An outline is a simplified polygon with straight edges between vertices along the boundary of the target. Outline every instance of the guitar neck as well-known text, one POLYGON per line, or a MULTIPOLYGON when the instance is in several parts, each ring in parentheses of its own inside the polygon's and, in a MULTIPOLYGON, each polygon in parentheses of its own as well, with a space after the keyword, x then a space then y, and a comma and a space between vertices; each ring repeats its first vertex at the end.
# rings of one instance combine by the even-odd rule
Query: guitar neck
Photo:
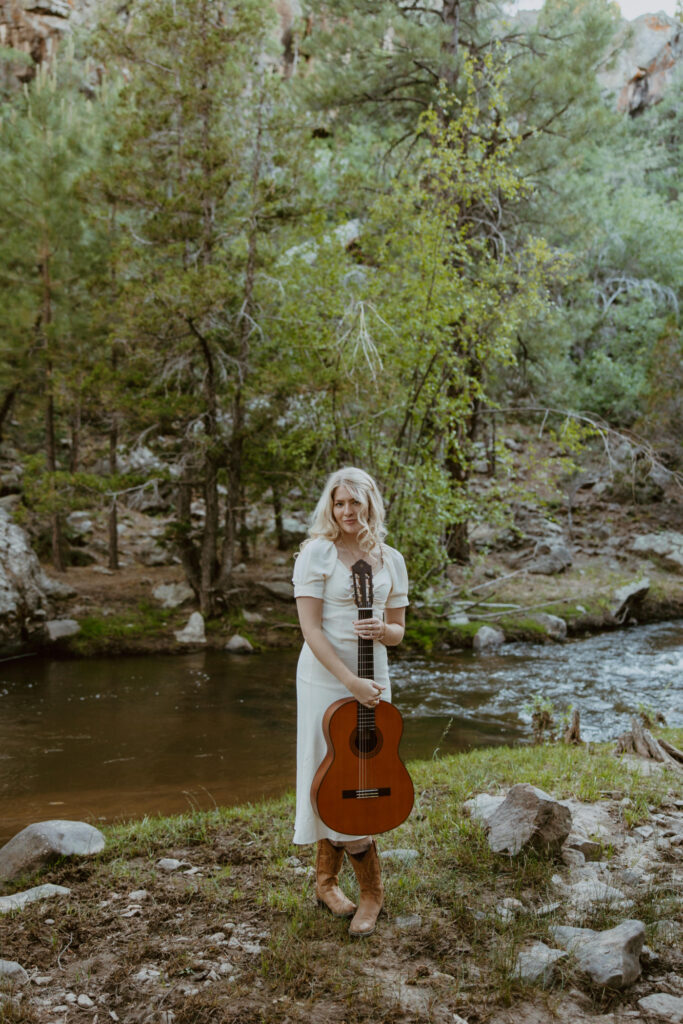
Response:
MULTIPOLYGON (((358 675, 363 678, 374 679, 374 653, 373 640, 369 638, 358 637, 358 675)), ((373 614, 373 608, 358 608, 358 617, 360 620, 372 618, 373 614)))

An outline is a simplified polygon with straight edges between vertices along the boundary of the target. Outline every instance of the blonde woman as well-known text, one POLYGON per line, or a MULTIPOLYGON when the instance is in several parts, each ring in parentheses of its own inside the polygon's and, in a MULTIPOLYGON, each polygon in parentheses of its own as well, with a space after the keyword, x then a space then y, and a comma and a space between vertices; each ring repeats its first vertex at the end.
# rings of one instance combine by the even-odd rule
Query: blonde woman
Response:
POLYGON ((382 700, 391 700, 386 648, 400 644, 404 634, 408 579, 403 556, 383 542, 385 534, 383 502, 375 480, 361 469, 350 467, 338 470, 329 477, 313 515, 309 536, 296 560, 293 578, 299 619, 304 639, 297 670, 298 727, 295 844, 317 842, 316 897, 337 917, 353 917, 348 932, 357 937, 372 934, 384 899, 376 845, 372 836, 339 834, 328 828, 316 814, 309 798, 312 780, 327 751, 322 729, 322 717, 329 705, 340 698, 352 696, 367 707, 375 707, 382 700), (362 557, 373 569, 374 617, 359 621, 353 595, 350 567, 362 557), (359 882, 360 898, 358 908, 339 889, 338 874, 346 851, 359 882), (373 639, 375 680, 364 679, 357 675, 357 641, 360 636, 373 639))

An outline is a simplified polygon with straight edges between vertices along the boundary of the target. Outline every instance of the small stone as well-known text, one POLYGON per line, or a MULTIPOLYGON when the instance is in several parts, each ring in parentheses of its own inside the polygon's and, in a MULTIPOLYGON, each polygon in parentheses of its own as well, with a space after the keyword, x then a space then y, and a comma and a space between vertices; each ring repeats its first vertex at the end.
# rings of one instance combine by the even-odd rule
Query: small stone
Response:
POLYGON ((82 994, 77 997, 77 1005, 83 1008, 90 1008, 95 1005, 94 1001, 86 994, 82 994))
POLYGON ((137 906, 129 906, 123 911, 122 911, 120 916, 124 918, 130 918, 142 915, 142 911, 141 907, 137 906))
POLYGON ((55 642, 78 634, 81 630, 81 626, 76 620, 67 618, 68 619, 51 620, 45 623, 45 627, 50 641, 55 642))
POLYGON ((23 985, 28 982, 29 976, 25 969, 16 961, 4 960, 0 959, 0 979, 7 980, 18 985, 23 985))
POLYGON ((580 850, 569 847, 565 845, 561 855, 563 862, 570 867, 583 867, 586 863, 586 859, 584 855, 580 850))
POLYGON ((182 867, 186 866, 186 862, 181 861, 174 858, 163 858, 158 860, 156 866, 161 870, 167 872, 171 872, 179 870, 182 867))
POLYGON ((39 975, 32 978, 32 983, 40 987, 46 986, 52 982, 52 977, 45 975, 39 975))
POLYGON ((249 624, 253 624, 253 625, 261 623, 264 621, 264 616, 258 612, 254 612, 244 609, 242 613, 244 620, 249 624))
POLYGON ((514 919, 518 914, 526 912, 522 902, 515 898, 509 897, 502 900, 496 907, 496 914, 504 920, 508 921, 514 919))
POLYGON ((555 913, 563 907, 562 901, 556 901, 554 902, 547 903, 538 908, 535 912, 538 917, 548 916, 555 913))
POLYGON ((407 930, 412 928, 421 927, 422 923, 422 919, 421 916, 414 914, 410 914, 406 915, 399 915, 394 920, 395 927, 401 930, 407 930))
POLYGON ((294 589, 291 583, 280 581, 266 580, 258 581, 258 585, 262 587, 268 594, 281 600, 294 600, 294 589))
POLYGON ((502 630, 487 626, 481 626, 473 638, 473 647, 475 651, 480 652, 497 648, 505 642, 505 635, 502 630))
POLYGON ((156 587, 153 591, 153 595, 155 599, 161 602, 164 608, 174 608, 178 607, 194 598, 194 592, 188 584, 181 582, 176 583, 162 584, 156 587))
POLYGON ((545 631, 546 635, 550 638, 557 641, 562 641, 566 639, 567 635, 567 624, 565 620, 560 617, 546 613, 535 613, 532 617, 545 631))
POLYGON ((642 840, 646 840, 652 837, 654 830, 651 826, 644 825, 636 827, 632 830, 635 835, 639 836, 642 840))
POLYGON ((416 862, 419 858, 419 854, 417 850, 406 848, 396 848, 384 851, 380 853, 380 859, 393 864, 398 864, 408 866, 416 862))
POLYGON ((253 653, 254 649, 251 643, 244 637, 238 634, 233 634, 225 645, 225 650, 231 653, 240 654, 248 654, 253 653))
POLYGON ((567 958, 568 954, 563 951, 551 948, 541 942, 537 942, 529 950, 520 952, 517 958, 514 974, 521 979, 531 983, 540 982, 544 985, 549 984, 552 980, 557 963, 567 958))
POLYGON ((131 902, 146 899, 148 896, 148 891, 143 889, 133 891, 129 894, 128 898, 131 902))
POLYGON ((225 932, 219 931, 212 934, 207 937, 207 941, 214 944, 223 944, 226 940, 225 932))
POLYGON ((175 632, 175 638, 178 643, 206 643, 204 618, 200 612, 193 612, 190 617, 185 627, 181 630, 175 632))
POLYGON ((134 980, 141 982, 154 981, 161 977, 161 973, 158 969, 143 967, 133 976, 134 980))
POLYGON ((532 847, 545 853, 559 851, 570 831, 572 818, 570 810, 536 787, 523 783, 512 787, 503 802, 489 819, 489 847, 496 853, 506 852, 516 856, 523 848, 532 847))
POLYGON ((64 998, 69 1003, 75 1003, 77 999, 77 997, 75 993, 71 992, 67 992, 64 998))
POLYGON ((660 1020, 676 1024, 683 1022, 683 998, 667 993, 660 992, 652 994, 638 1000, 638 1006, 644 1012, 660 1020))

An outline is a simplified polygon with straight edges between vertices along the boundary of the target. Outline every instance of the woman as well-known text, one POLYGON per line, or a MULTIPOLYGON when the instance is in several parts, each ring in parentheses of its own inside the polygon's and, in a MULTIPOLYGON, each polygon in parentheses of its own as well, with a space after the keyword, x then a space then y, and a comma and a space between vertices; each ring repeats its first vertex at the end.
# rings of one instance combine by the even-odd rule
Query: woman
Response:
POLYGON ((297 754, 297 802, 294 844, 317 842, 316 896, 336 916, 353 918, 348 932, 355 937, 372 934, 384 899, 376 845, 372 836, 340 834, 327 827, 315 813, 309 796, 312 780, 327 751, 322 729, 322 717, 329 705, 340 698, 352 696, 369 709, 391 698, 386 647, 399 645, 404 634, 408 581, 404 560, 400 553, 384 543, 384 507, 375 480, 361 469, 351 467, 338 470, 329 477, 313 516, 309 537, 296 560, 293 578, 298 613, 304 640, 297 671, 298 727, 297 754), (353 597, 351 566, 362 557, 373 569, 374 617, 359 621, 353 597), (338 887, 338 874, 346 850, 360 885, 360 900, 357 908, 338 887), (375 680, 357 676, 357 641, 360 636, 373 639, 375 680))

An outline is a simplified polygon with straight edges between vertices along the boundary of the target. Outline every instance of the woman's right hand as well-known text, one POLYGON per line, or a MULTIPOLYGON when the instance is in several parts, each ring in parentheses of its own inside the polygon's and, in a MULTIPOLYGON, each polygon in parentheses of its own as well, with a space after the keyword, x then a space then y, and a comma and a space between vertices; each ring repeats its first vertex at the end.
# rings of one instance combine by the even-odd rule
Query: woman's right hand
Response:
POLYGON ((385 687, 377 683, 374 680, 362 678, 357 676, 347 683, 347 687, 360 703, 364 706, 371 708, 376 707, 380 700, 383 691, 385 687))

